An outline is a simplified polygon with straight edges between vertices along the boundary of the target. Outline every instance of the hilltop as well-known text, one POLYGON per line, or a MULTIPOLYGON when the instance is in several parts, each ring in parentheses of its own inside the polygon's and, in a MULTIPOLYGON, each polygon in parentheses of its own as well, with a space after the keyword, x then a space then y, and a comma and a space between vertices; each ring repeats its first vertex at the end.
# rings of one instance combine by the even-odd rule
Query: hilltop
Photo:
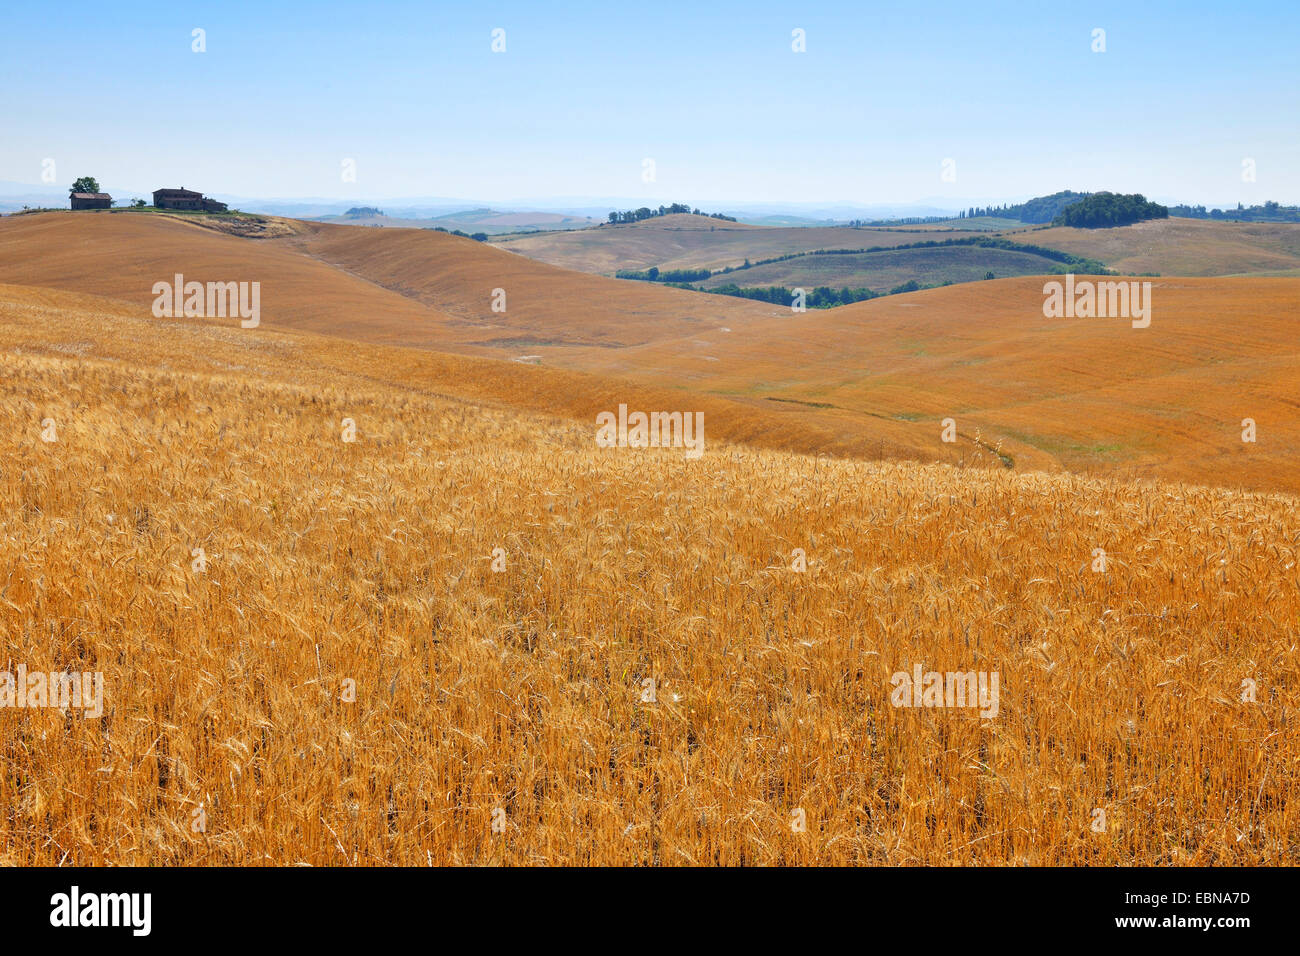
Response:
POLYGON ((0 219, 0 281, 84 292, 150 305, 152 284, 178 272, 199 280, 236 279, 262 282, 264 311, 275 316, 278 327, 335 334, 361 340, 511 356, 544 347, 639 344, 721 325, 740 325, 778 311, 757 303, 636 284, 562 270, 473 241, 432 230, 370 229, 297 221, 280 237, 252 242, 175 216, 50 213, 0 219), (495 288, 506 290, 506 312, 492 311, 495 288))

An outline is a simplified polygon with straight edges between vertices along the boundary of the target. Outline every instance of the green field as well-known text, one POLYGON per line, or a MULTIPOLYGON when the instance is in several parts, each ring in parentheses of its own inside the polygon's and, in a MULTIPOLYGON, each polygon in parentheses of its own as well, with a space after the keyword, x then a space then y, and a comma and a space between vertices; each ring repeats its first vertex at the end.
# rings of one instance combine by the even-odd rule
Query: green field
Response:
POLYGON ((835 253, 808 255, 713 276, 701 284, 706 290, 733 283, 745 287, 761 286, 859 288, 885 291, 914 279, 923 286, 984 280, 991 271, 997 279, 1059 271, 1062 263, 1027 252, 977 246, 947 246, 943 247, 914 248, 858 253, 835 253))

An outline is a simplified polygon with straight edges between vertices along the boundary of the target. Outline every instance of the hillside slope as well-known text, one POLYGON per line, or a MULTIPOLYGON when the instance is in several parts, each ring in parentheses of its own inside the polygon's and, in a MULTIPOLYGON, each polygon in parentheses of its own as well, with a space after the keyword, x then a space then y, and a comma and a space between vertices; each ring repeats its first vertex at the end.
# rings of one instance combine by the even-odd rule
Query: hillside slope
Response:
POLYGON ((1143 221, 1126 227, 1106 229, 1082 229, 1055 227, 1026 234, 1021 239, 1103 262, 1110 268, 1126 273, 1157 273, 1161 275, 1212 276, 1252 273, 1296 273, 1300 268, 1300 224, 1224 222, 1178 218, 1143 221))
POLYGON ((261 322, 271 327, 333 333, 375 342, 394 342, 431 347, 444 342, 452 317, 431 307, 301 255, 274 239, 249 239, 205 227, 179 216, 124 213, 89 215, 58 212, 0 218, 0 283, 45 287, 109 297, 149 309, 155 300, 154 283, 173 282, 177 273, 187 281, 260 282, 261 322))
MULTIPOLYGON (((606 225, 586 230, 510 237, 494 240, 494 244, 537 260, 576 271, 611 275, 622 269, 644 270, 654 266, 663 269, 718 269, 741 266, 746 259, 757 260, 818 249, 865 248, 896 245, 948 236, 903 229, 860 229, 821 227, 766 227, 686 215, 668 215, 632 224, 606 225)), ((954 230, 953 237, 965 234, 954 230)))
POLYGON ((182 273, 188 281, 260 281, 263 322, 275 327, 338 335, 359 340, 512 356, 549 346, 640 344, 723 324, 740 324, 779 311, 763 304, 567 272, 466 239, 430 230, 371 229, 297 222, 292 235, 255 241, 218 232, 177 217, 124 214, 82 216, 71 212, 0 218, 0 282, 85 292, 149 306, 153 301, 152 285, 182 273), (505 290, 505 313, 493 311, 495 289, 505 290))
MULTIPOLYGON (((673 382, 633 382, 623 377, 526 364, 500 359, 386 345, 289 330, 266 323, 256 329, 240 328, 236 319, 152 318, 147 309, 118 300, 51 289, 0 285, 0 317, 9 323, 0 330, 0 345, 22 355, 51 357, 68 356, 109 364, 132 363, 152 349, 155 340, 187 343, 186 367, 210 375, 232 370, 259 380, 292 381, 307 387, 325 387, 342 376, 420 398, 452 399, 486 407, 544 414, 593 426, 597 415, 626 403, 631 409, 700 412, 706 417, 706 439, 814 454, 860 458, 907 457, 923 461, 947 460, 989 466, 992 460, 967 446, 928 448, 897 423, 841 420, 798 405, 768 407, 688 390, 673 382)), ((171 364, 179 346, 174 345, 162 364, 171 364)))
MULTIPOLYGON (((724 222, 713 227, 674 225, 673 215, 632 225, 606 226, 578 232, 510 237, 500 240, 502 247, 569 269, 611 275, 619 269, 720 269, 808 251, 890 247, 924 241, 970 237, 969 227, 963 221, 884 228, 810 227, 740 227, 724 222)), ((1018 228, 983 230, 989 235, 1094 259, 1121 273, 1156 273, 1162 275, 1205 276, 1244 274, 1296 274, 1300 269, 1300 223, 1238 223, 1173 218, 1147 221, 1116 229, 1086 229, 1022 226, 1018 228)), ((740 285, 795 284, 825 284, 815 275, 800 272, 818 265, 809 257, 713 279, 714 284, 733 281, 740 285)), ((839 270, 842 274, 825 280, 828 284, 878 288, 869 270, 839 270)), ((904 253, 900 281, 924 279, 924 261, 909 270, 904 253)), ((923 259, 928 253, 920 249, 914 254, 923 259)))
POLYGON ((139 317, 131 307, 48 290, 0 288, 0 655, 38 672, 100 673, 102 713, 0 707, 0 865, 869 864, 1286 865, 1300 847, 1300 737, 1288 730, 1300 700, 1295 640, 1300 514, 1296 497, 942 466, 835 461, 714 443, 694 462, 675 450, 598 449, 591 426, 438 393, 417 370, 460 363, 470 378, 549 371, 300 334, 139 317), (996 676, 998 696, 983 709, 897 706, 894 675, 915 669, 996 676))
POLYGON ((822 405, 824 415, 911 423, 918 448, 938 443, 941 419, 954 418, 960 435, 980 438, 1011 456, 1017 468, 1054 468, 1147 475, 1241 487, 1300 491, 1300 278, 1151 279, 1152 324, 1136 330, 1126 318, 1050 319, 1043 316, 1043 277, 978 282, 890 297, 763 322, 743 336, 715 332, 618 352, 588 350, 554 357, 555 362, 642 380, 681 382, 696 390, 759 402, 822 405), (1245 418, 1257 423, 1257 442, 1241 441, 1245 418))
POLYGON ((782 311, 776 307, 760 303, 590 275, 562 269, 466 239, 426 230, 360 230, 320 224, 306 224, 302 234, 277 241, 287 247, 462 319, 454 342, 495 348, 533 350, 545 347, 596 345, 607 348, 637 345, 727 325, 741 326, 782 311), (492 312, 493 298, 499 288, 505 295, 505 313, 492 312))
MULTIPOLYGON (((707 406, 732 440, 795 451, 952 461, 990 459, 1017 469, 1093 471, 1283 491, 1299 491, 1297 397, 1300 392, 1300 278, 1152 279, 1152 326, 1136 330, 1124 319, 1044 319, 1042 278, 983 281, 797 315, 775 306, 575 273, 442 233, 296 223, 282 238, 255 240, 220 234, 168 217, 51 215, 0 220, 0 280, 116 297, 146 315, 153 282, 182 270, 189 278, 256 279, 263 281, 263 330, 318 332, 371 344, 398 344, 496 359, 531 358, 553 368, 502 373, 494 363, 480 367, 486 387, 472 394, 569 417, 587 417, 618 404, 619 389, 654 390, 656 407, 707 406), (493 289, 505 290, 506 313, 491 312, 493 289), (1257 441, 1241 442, 1243 419, 1256 422, 1257 441), (955 421, 955 443, 940 441, 943 420, 955 421)), ((457 376, 444 376, 438 388, 450 388, 457 376)))

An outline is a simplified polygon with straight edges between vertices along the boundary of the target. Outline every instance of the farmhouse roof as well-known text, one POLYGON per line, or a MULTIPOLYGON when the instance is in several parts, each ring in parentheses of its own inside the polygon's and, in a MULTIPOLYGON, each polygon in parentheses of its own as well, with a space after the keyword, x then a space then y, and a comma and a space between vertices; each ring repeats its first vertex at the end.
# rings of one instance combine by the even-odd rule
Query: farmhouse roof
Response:
POLYGON ((154 191, 154 195, 160 195, 170 198, 198 198, 203 195, 199 192, 193 191, 182 188, 178 189, 172 188, 163 188, 154 191))
POLYGON ((111 200, 111 195, 106 193, 75 192, 71 194, 72 198, 83 199, 93 199, 102 200, 107 199, 111 200))

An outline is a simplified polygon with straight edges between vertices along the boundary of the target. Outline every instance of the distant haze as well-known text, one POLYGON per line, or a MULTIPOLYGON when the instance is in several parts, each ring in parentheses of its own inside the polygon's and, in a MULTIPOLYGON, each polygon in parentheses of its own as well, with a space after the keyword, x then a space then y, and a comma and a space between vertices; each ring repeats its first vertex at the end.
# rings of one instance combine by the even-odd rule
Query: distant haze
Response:
MULTIPOLYGON (((610 211, 664 205, 683 200, 707 213, 721 213, 742 218, 785 217, 815 221, 869 220, 954 215, 966 208, 1019 203, 1033 197, 1026 195, 991 197, 959 197, 873 204, 714 200, 677 197, 534 197, 514 199, 496 199, 423 196, 378 198, 364 195, 342 199, 323 197, 258 197, 206 189, 200 184, 158 184, 194 187, 242 211, 299 218, 339 216, 353 207, 379 207, 390 217, 406 219, 430 219, 468 211, 490 209, 499 212, 540 212, 592 217, 603 221, 610 211)), ((27 206, 67 206, 67 188, 9 181, 0 183, 0 212, 12 212, 27 206)), ((1221 208, 1234 208, 1237 202, 1215 201, 1156 193, 1147 197, 1166 204, 1189 203, 1221 208)), ((132 189, 101 181, 101 188, 123 204, 136 197, 150 201, 151 189, 132 189)), ((1068 182, 1048 191, 1073 187, 1068 182)))

